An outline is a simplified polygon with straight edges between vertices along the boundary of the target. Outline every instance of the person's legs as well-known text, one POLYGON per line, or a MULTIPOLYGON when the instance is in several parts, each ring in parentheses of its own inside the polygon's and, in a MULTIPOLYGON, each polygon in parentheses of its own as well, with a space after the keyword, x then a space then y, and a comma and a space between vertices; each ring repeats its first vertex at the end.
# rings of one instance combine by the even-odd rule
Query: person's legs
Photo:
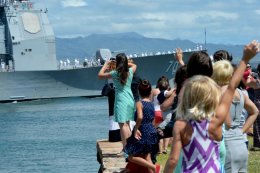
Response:
POLYGON ((159 142, 159 149, 158 154, 162 154, 163 150, 163 139, 160 139, 159 142))
POLYGON ((149 170, 149 172, 154 173, 155 171, 156 166, 152 163, 150 155, 146 156, 145 157, 145 158, 140 157, 131 155, 128 157, 129 161, 130 161, 137 164, 148 168, 149 170), (149 159, 150 157, 150 161, 149 159), (146 160, 147 159, 149 160, 146 160))
POLYGON ((129 122, 125 122, 127 123, 119 123, 120 128, 120 132, 123 145, 123 147, 125 147, 127 138, 131 136, 131 131, 129 126, 129 122))
MULTIPOLYGON (((145 157, 146 160, 150 163, 155 166, 155 170, 156 169, 156 165, 154 164, 153 163, 152 159, 151 158, 151 154, 147 154, 145 157)), ((155 171, 152 169, 148 169, 150 170, 148 171, 153 173, 155 171)))
POLYGON ((164 138, 163 141, 163 153, 166 154, 167 154, 167 151, 169 143, 170 138, 164 138))

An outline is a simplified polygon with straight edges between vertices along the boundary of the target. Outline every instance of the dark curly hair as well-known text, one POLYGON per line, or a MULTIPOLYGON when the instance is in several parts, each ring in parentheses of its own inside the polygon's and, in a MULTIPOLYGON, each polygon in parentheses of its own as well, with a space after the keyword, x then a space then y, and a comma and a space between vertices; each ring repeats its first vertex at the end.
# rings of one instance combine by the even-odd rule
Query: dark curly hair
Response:
POLYGON ((149 97, 151 93, 152 88, 150 82, 148 80, 144 79, 143 81, 142 79, 138 87, 139 93, 142 98, 147 97, 149 97))
POLYGON ((222 60, 227 60, 231 62, 233 58, 231 53, 230 55, 228 52, 229 51, 223 50, 219 50, 215 52, 213 56, 214 62, 216 62, 222 60))

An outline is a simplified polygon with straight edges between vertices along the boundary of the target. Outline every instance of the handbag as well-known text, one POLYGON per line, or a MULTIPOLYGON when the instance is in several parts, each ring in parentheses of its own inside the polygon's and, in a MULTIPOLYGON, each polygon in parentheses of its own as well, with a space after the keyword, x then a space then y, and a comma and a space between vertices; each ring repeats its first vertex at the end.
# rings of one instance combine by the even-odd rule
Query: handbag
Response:
POLYGON ((111 94, 111 93, 115 91, 115 89, 113 85, 113 83, 106 83, 103 88, 101 92, 102 97, 103 96, 107 96, 111 94))

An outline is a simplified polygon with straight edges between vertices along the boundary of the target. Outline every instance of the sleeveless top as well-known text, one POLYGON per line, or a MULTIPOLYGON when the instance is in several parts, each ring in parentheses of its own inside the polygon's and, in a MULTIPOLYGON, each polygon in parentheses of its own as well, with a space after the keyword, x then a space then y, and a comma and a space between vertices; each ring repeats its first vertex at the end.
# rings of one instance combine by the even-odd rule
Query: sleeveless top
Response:
POLYGON ((241 124, 242 115, 244 106, 244 96, 241 90, 239 89, 236 90, 239 92, 240 98, 237 102, 237 100, 233 100, 231 106, 230 110, 231 122, 231 126, 230 128, 225 130, 224 138, 226 141, 231 140, 246 140, 245 137, 242 132, 241 129, 242 128, 244 124, 241 124))
POLYGON ((202 120, 201 122, 190 120, 189 122, 193 129, 193 133, 189 144, 183 147, 183 153, 182 172, 185 173, 218 173, 220 172, 219 151, 219 146, 221 141, 215 141, 209 138, 208 129, 209 121, 207 120, 202 120))

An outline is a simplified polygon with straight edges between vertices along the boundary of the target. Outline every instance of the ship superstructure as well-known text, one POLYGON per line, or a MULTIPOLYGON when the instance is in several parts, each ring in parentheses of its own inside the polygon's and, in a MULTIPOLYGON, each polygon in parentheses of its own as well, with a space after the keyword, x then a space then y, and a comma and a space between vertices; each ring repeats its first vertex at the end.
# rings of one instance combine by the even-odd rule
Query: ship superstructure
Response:
POLYGON ((1 3, 0 14, 1 12, 0 38, 4 38, 4 40, 1 44, 0 48, 1 52, 0 53, 5 56, 0 59, 12 70, 18 71, 49 70, 57 70, 56 54, 55 37, 53 30, 47 17, 46 11, 41 10, 37 10, 33 8, 33 3, 25 0, 21 1, 6 1, 2 0, 1 3))
MULTIPOLYGON (((10 0, 0 0, 0 59, 1 63, 0 82, 0 101, 27 100, 34 99, 67 97, 90 96, 100 96, 102 88, 107 81, 97 79, 97 75, 105 60, 109 59, 112 55, 108 49, 101 49, 96 52, 96 57, 99 63, 93 66, 87 66, 79 68, 65 69, 58 68, 56 56, 56 52, 55 35, 47 16, 47 10, 40 10, 34 9, 32 1, 26 0, 22 0, 18 1, 10 0)), ((139 57, 135 57, 134 62, 138 65, 137 72, 140 77, 150 80, 152 84, 156 83, 157 79, 163 75, 168 77, 169 79, 173 78, 177 65, 172 52, 165 54, 151 55, 139 57)), ((192 52, 184 52, 184 61, 186 61, 192 52)))

